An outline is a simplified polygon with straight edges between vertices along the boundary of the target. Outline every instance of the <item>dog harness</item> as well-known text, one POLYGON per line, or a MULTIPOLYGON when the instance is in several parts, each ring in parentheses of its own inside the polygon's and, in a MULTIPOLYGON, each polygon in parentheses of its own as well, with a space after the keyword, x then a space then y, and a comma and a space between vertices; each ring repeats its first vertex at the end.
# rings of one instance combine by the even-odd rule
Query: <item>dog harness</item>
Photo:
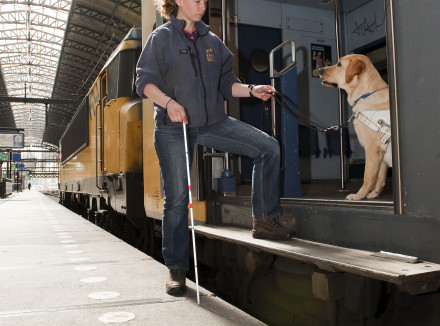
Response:
MULTIPOLYGON (((355 110, 351 119, 355 118, 367 126, 374 131, 383 133, 384 135, 381 139, 381 143, 386 145, 391 141, 391 136, 390 109, 386 110, 382 110, 355 112, 355 110)), ((353 109, 359 101, 368 97, 374 94, 380 90, 376 90, 376 91, 362 95, 355 101, 353 105, 353 109)))
POLYGON ((352 117, 357 119, 371 129, 377 132, 384 134, 382 138, 381 137, 381 142, 385 151, 383 162, 391 168, 392 164, 391 145, 390 147, 391 139, 390 112, 390 110, 378 110, 374 111, 355 112, 352 117))
POLYGON ((375 131, 383 133, 385 135, 381 139, 381 143, 386 144, 390 143, 391 137, 390 114, 390 110, 379 110, 375 111, 371 111, 355 112, 352 116, 357 119, 371 129, 375 131))

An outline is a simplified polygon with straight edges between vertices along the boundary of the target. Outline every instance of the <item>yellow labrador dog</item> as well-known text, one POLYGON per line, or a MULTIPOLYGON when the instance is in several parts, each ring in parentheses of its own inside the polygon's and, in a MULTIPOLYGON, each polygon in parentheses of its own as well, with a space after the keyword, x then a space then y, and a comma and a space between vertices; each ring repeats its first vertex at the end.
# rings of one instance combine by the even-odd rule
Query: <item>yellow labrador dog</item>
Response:
POLYGON ((322 84, 326 86, 344 89, 348 95, 348 102, 352 107, 354 118, 353 123, 359 141, 364 148, 366 158, 363 185, 357 193, 348 195, 346 200, 360 200, 365 198, 372 199, 379 196, 385 184, 388 165, 392 167, 391 158, 391 135, 388 85, 380 76, 368 57, 354 54, 342 57, 336 65, 322 68, 318 71, 323 80, 322 84))

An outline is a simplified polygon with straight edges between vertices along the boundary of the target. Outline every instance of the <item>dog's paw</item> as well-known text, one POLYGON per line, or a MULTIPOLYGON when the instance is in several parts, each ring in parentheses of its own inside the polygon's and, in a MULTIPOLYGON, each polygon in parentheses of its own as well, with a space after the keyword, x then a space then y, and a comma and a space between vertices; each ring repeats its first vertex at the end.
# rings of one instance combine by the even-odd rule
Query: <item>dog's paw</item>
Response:
POLYGON ((359 200, 363 199, 362 197, 357 194, 349 194, 346 198, 346 200, 359 200))
POLYGON ((379 197, 380 192, 374 191, 373 191, 369 193, 366 198, 369 199, 374 199, 379 197))

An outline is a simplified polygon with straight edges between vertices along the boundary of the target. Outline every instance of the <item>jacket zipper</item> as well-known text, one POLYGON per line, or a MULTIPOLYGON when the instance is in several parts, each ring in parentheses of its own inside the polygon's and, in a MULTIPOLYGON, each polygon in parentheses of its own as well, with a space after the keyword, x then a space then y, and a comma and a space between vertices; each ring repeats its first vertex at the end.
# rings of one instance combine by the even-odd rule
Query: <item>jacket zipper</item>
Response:
MULTIPOLYGON (((204 126, 206 126, 208 121, 207 98, 206 100, 206 88, 204 82, 202 73, 201 69, 201 65, 198 53, 198 50, 196 45, 197 39, 193 42, 195 51, 195 55, 197 59, 200 74, 200 78, 202 86, 204 103, 205 117, 205 121, 204 126)), ((191 57, 192 57, 192 53, 190 52, 191 57)), ((196 73, 196 78, 197 76, 197 71, 196 73)))
POLYGON ((190 54, 191 63, 195 73, 195 77, 197 77, 197 70, 195 66, 194 54, 190 47, 191 46, 188 46, 189 56, 190 54))

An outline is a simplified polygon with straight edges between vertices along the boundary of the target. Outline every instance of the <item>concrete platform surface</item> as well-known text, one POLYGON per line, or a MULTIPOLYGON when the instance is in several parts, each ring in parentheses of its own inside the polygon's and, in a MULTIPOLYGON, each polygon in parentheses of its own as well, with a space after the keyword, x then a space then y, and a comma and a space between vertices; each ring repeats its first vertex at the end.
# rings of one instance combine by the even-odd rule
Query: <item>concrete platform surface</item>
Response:
POLYGON ((43 326, 74 325, 80 326, 112 324, 131 325, 261 325, 264 324, 200 287, 200 306, 197 305, 195 284, 187 279, 188 291, 185 297, 175 297, 165 294, 165 283, 168 276, 167 268, 153 259, 60 205, 55 201, 36 191, 28 190, 0 200, 0 326, 21 325, 43 326))

